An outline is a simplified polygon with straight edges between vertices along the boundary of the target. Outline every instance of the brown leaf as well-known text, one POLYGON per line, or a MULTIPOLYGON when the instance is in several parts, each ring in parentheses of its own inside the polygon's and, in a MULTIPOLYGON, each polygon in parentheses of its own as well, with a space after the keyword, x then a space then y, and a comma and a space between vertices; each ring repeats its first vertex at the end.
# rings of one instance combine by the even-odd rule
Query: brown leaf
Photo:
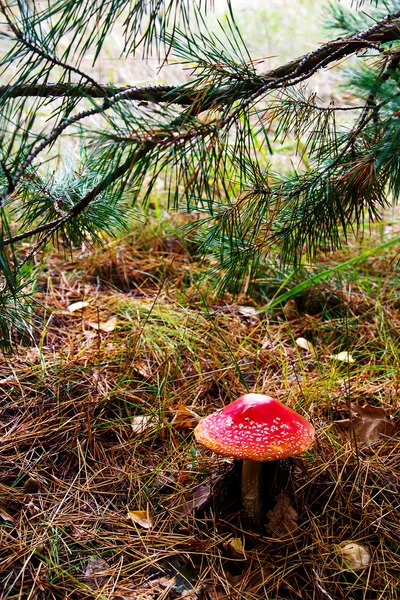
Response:
POLYGON ((135 363, 134 368, 142 377, 147 378, 151 378, 154 373, 154 371, 151 366, 149 362, 145 360, 137 360, 135 363))
POLYGON ((286 303, 283 308, 283 313, 285 317, 288 321, 292 321, 296 320, 299 316, 296 303, 294 299, 289 299, 286 303))
POLYGON ((85 578, 89 579, 88 583, 90 587, 100 586, 107 580, 107 576, 105 573, 109 568, 107 562, 100 557, 96 556, 93 556, 89 558, 85 568, 84 575, 85 578))
POLYGON ((387 419, 384 409, 367 404, 363 407, 352 402, 350 410, 352 419, 346 419, 336 422, 336 425, 350 435, 352 425, 357 439, 362 442, 371 442, 379 440, 382 436, 391 437, 395 431, 395 425, 387 419))
POLYGON ((198 423, 201 417, 195 412, 186 406, 184 405, 178 405, 177 409, 173 413, 174 415, 172 419, 171 424, 177 429, 188 430, 192 430, 198 423))
POLYGON ((268 512, 267 515, 269 520, 268 522, 267 529, 277 537, 281 537, 294 532, 298 529, 297 521, 298 517, 298 513, 290 503, 290 496, 285 492, 281 492, 276 499, 276 504, 273 509, 268 512))
POLYGON ((228 597, 225 589, 222 585, 213 582, 211 583, 206 582, 203 587, 206 592, 207 596, 210 600, 227 600, 228 597))
POLYGON ((242 559, 246 558, 246 556, 242 539, 243 538, 235 537, 228 540, 228 541, 222 545, 229 556, 235 559, 242 559))
POLYGON ((0 520, 8 521, 9 522, 14 523, 14 519, 0 504, 0 520))
POLYGON ((190 497, 186 497, 186 501, 183 505, 182 509, 184 514, 189 514, 193 513, 204 505, 208 500, 210 496, 211 490, 210 485, 198 485, 193 491, 190 497))

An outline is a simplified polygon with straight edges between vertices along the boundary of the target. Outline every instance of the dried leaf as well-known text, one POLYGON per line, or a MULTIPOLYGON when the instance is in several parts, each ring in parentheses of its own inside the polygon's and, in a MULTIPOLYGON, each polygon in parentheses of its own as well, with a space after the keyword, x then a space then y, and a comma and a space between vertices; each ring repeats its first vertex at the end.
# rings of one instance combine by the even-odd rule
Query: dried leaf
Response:
POLYGON ((134 369, 144 378, 149 378, 153 375, 153 371, 149 363, 150 362, 144 361, 146 360, 135 361, 134 369))
POLYGON ((177 409, 173 411, 174 416, 173 417, 171 423, 176 429, 188 430, 192 430, 198 423, 201 417, 195 412, 186 406, 184 405, 178 405, 177 409))
POLYGON ((203 587, 206 592, 207 596, 211 600, 227 600, 227 595, 226 590, 223 586, 218 583, 210 583, 206 582, 203 587))
POLYGON ((355 362, 355 360, 350 353, 346 351, 343 351, 339 353, 334 355, 330 355, 329 358, 340 362, 353 363, 355 362))
POLYGON ((28 360, 34 363, 38 363, 40 361, 41 355, 42 353, 40 349, 36 347, 34 347, 26 350, 26 355, 28 360))
POLYGON ((0 385, 14 383, 18 383, 18 379, 16 375, 12 374, 5 378, 0 380, 0 385))
POLYGON ((315 351, 314 346, 308 341, 304 338, 301 337, 296 339, 296 345, 299 347, 312 353, 315 351))
POLYGON ((298 312, 296 303, 294 299, 289 299, 286 303, 283 308, 283 313, 285 317, 288 321, 293 321, 297 319, 299 315, 298 312))
POLYGON ((129 519, 134 523, 145 529, 150 529, 153 523, 150 515, 148 511, 138 510, 134 511, 128 510, 127 517, 129 519))
POLYGON ((183 590, 180 596, 180 598, 193 599, 198 599, 199 597, 199 591, 195 589, 191 589, 193 590, 183 590))
POLYGON ((242 539, 238 537, 234 537, 227 542, 223 544, 225 550, 231 558, 241 559, 246 558, 246 556, 242 539))
POLYGON ((298 517, 298 513, 290 503, 290 496, 285 492, 281 492, 276 498, 276 504, 273 509, 268 512, 267 515, 269 520, 268 522, 267 529, 274 534, 275 537, 281 537, 294 532, 298 529, 297 521, 298 517))
POLYGON ((369 566, 371 560, 371 556, 369 550, 364 546, 360 544, 350 541, 342 542, 339 547, 339 551, 341 555, 342 562, 343 562, 345 567, 354 571, 362 570, 369 566))
POLYGON ((112 316, 105 322, 88 322, 88 325, 93 328, 97 330, 100 330, 106 332, 110 332, 114 330, 116 326, 117 321, 117 317, 116 316, 112 316))
POLYGON ((101 586, 107 579, 107 575, 104 575, 104 572, 108 570, 109 566, 106 561, 101 558, 102 557, 94 556, 89 558, 84 571, 84 577, 92 580, 88 582, 91 587, 97 586, 101 586))
POLYGON ((183 512, 186 514, 194 512, 203 506, 208 500, 210 496, 211 490, 210 485, 198 485, 193 491, 191 497, 187 498, 186 503, 183 507, 183 512))
POLYGON ((238 313, 243 316, 248 317, 255 317, 259 318, 259 315, 258 310, 253 307, 243 306, 237 306, 236 308, 238 313))
POLYGON ((0 519, 4 521, 8 521, 9 522, 14 523, 14 518, 10 515, 8 513, 4 508, 0 506, 0 519))
POLYGON ((383 434, 383 436, 391 437, 394 433, 396 429, 394 424, 387 419, 384 409, 367 404, 363 407, 352 402, 350 409, 352 419, 344 419, 335 423, 338 427, 344 430, 350 435, 352 425, 355 433, 358 440, 362 442, 371 442, 379 440, 383 434))
POLYGON ((261 348, 264 349, 273 349, 274 347, 274 343, 270 336, 266 336, 261 342, 261 348))
POLYGON ((88 306, 89 306, 90 302, 88 301, 79 301, 72 304, 67 307, 70 312, 72 313, 78 310, 80 310, 88 306))
POLYGON ((132 418, 132 429, 133 433, 137 434, 141 434, 155 427, 157 423, 153 416, 147 415, 139 415, 132 418))

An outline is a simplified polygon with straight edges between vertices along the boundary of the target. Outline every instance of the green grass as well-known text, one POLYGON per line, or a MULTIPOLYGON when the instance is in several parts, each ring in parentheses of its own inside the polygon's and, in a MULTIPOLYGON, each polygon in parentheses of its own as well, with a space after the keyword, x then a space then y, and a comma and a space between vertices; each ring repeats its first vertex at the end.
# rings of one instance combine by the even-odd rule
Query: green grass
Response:
MULTIPOLYGON (((262 598, 312 598, 324 592, 334 598, 396 598, 398 594, 398 518, 396 510, 397 468, 399 458, 398 409, 400 348, 398 323, 399 295, 396 248, 389 245, 355 263, 345 251, 314 266, 317 278, 296 292, 296 281, 281 275, 297 311, 289 313, 283 304, 265 307, 265 293, 216 296, 214 277, 203 277, 210 265, 186 238, 181 227, 184 217, 165 214, 163 222, 156 218, 85 257, 78 250, 69 260, 53 251, 37 285, 37 343, 21 346, 13 358, 4 360, 1 369, 3 400, 1 411, 1 471, 0 574, 8 598, 158 598, 200 593, 205 597, 262 598), (195 445, 192 431, 199 418, 221 407, 248 390, 273 395, 314 421, 318 441, 304 457, 295 460, 287 492, 298 515, 296 531, 276 537, 266 526, 254 533, 242 521, 238 502, 228 509, 235 495, 229 462, 195 445), (347 436, 334 422, 348 418, 350 402, 383 408, 396 429, 395 436, 368 443, 347 436), (359 573, 344 569, 338 557, 338 547, 349 539, 364 544, 372 554, 371 566, 359 573), (127 519, 127 511, 148 511, 153 523, 149 530, 127 519), (330 357, 346 349, 356 360, 351 364, 338 362, 330 357), (34 495, 23 490, 28 477, 38 480, 40 491, 34 495), (245 557, 232 553, 231 540, 239 537, 244 545, 245 557), (314 352, 307 352, 295 344, 300 336, 313 343, 314 352), (84 309, 69 313, 68 306, 82 299, 90 302, 84 309), (116 316, 115 327, 106 332, 89 324, 103 325, 116 316), (205 493, 205 505, 196 500, 205 493), (40 334, 41 319, 47 328, 40 334)), ((266 263, 259 274, 267 288, 282 293, 275 276, 266 263)), ((375 237, 360 244, 358 255, 378 245, 375 237)))

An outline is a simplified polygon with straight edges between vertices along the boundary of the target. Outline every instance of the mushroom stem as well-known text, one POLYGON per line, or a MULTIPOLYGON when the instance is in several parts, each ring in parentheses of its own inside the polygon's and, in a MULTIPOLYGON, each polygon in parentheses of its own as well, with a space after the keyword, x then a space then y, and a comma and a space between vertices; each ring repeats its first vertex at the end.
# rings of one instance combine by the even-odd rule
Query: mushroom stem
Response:
POLYGON ((280 460, 264 462, 260 461, 244 460, 242 463, 241 486, 241 498, 244 517, 251 526, 258 528, 265 524, 267 520, 268 512, 276 504, 276 498, 281 491, 287 489, 290 471, 291 459, 280 460))
POLYGON ((244 460, 242 466, 241 496, 244 516, 248 521, 257 526, 261 525, 266 516, 264 511, 263 492, 263 463, 258 461, 244 460))

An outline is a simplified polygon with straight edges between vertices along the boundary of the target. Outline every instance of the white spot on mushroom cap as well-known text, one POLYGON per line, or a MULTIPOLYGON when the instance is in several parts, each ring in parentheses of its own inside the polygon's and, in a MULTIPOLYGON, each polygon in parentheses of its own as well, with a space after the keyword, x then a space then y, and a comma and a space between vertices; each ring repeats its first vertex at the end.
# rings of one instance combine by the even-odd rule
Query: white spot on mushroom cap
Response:
POLYGON ((219 454, 242 460, 251 460, 266 461, 298 455, 307 450, 314 438, 314 429, 308 421, 275 399, 257 394, 246 394, 220 411, 215 412, 204 419, 196 426, 194 434, 198 442, 219 454))

